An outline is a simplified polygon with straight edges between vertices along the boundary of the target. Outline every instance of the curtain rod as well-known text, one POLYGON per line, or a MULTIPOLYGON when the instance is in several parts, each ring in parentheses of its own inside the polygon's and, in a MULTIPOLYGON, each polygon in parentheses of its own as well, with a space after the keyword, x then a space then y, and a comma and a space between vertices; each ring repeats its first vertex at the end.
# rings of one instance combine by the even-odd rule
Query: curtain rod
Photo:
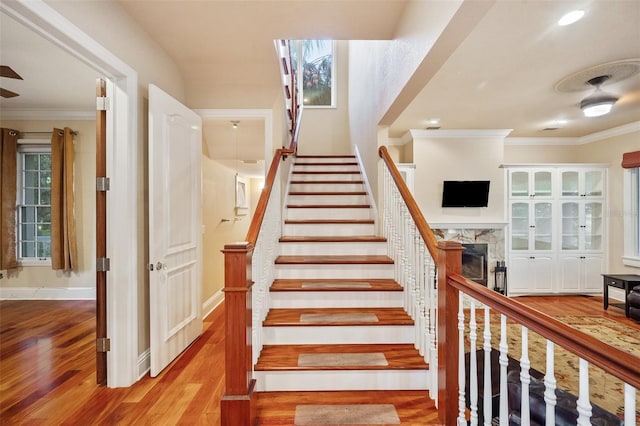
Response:
MULTIPOLYGON (((20 135, 31 134, 45 134, 50 135, 54 132, 52 131, 18 131, 19 136, 20 135)), ((78 135, 78 131, 71 131, 71 134, 75 136, 78 135)), ((61 134, 62 132, 64 131, 60 130, 61 134)))

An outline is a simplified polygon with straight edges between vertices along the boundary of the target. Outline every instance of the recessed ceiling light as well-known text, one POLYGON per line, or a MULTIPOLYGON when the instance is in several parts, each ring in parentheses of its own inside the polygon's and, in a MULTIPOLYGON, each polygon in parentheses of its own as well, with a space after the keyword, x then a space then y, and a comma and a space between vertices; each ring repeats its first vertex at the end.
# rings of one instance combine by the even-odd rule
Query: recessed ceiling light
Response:
POLYGON ((434 125, 435 125, 439 124, 440 120, 439 118, 432 118, 427 120, 427 124, 434 125))
POLYGON ((574 10, 562 16, 558 22, 558 25, 563 26, 571 25, 579 20, 584 16, 585 12, 582 10, 574 10))

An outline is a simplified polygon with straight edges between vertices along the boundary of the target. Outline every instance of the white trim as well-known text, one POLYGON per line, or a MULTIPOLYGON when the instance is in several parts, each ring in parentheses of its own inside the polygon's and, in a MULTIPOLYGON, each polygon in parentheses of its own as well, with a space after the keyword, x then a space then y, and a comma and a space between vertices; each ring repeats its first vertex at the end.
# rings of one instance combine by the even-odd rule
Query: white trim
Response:
POLYGON ((640 131, 640 121, 636 121, 631 123, 580 137, 521 137, 505 138, 505 145, 509 146, 524 145, 536 145, 540 146, 549 145, 582 145, 607 139, 613 137, 640 131))
POLYGON ((222 290, 218 290, 218 291, 205 301, 202 306, 203 318, 204 319, 214 311, 224 300, 224 293, 222 290))
POLYGON ((509 163, 505 164, 501 164, 498 168, 531 168, 540 167, 549 169, 550 168, 608 168, 610 165, 607 163, 509 163))
POLYGON ((57 45, 111 80, 112 112, 108 114, 107 132, 108 170, 111 180, 111 190, 108 196, 107 228, 108 252, 113 269, 107 274, 107 300, 108 334, 112 344, 107 356, 108 372, 107 383, 109 387, 128 387, 137 380, 138 342, 138 328, 130 325, 138 323, 138 235, 136 227, 138 214, 137 191, 131 191, 131 184, 138 182, 138 141, 137 137, 138 115, 138 73, 42 0, 3 0, 0 4, 0 10, 57 45))
POLYGON ((273 114, 272 110, 266 109, 193 109, 193 111, 204 119, 230 120, 240 118, 256 118, 264 120, 264 128, 265 132, 264 136, 265 148, 264 157, 265 161, 264 176, 268 173, 273 155, 273 114))
POLYGON ((138 358, 137 366, 138 376, 138 380, 144 377, 150 370, 150 349, 146 349, 138 358))
POLYGON ((536 146, 544 146, 551 145, 555 146, 566 145, 581 145, 580 138, 574 137, 514 137, 510 138, 505 138, 505 146, 527 146, 531 145, 536 146))
POLYGON ((92 110, 71 110, 49 109, 3 109, 2 114, 2 118, 8 120, 10 119, 15 120, 81 120, 87 120, 94 121, 96 117, 96 112, 92 110))
POLYGON ((10 287, 0 287, 0 300, 95 300, 96 296, 96 287, 10 287))
POLYGON ((379 224, 377 207, 369 181, 357 145, 351 145, 354 147, 356 159, 357 159, 359 169, 360 169, 367 195, 367 198, 372 210, 372 218, 375 218, 375 230, 379 232, 381 224, 379 224))
POLYGON ((638 238, 639 233, 638 226, 638 216, 640 212, 638 207, 639 203, 638 196, 639 191, 638 184, 640 168, 623 169, 623 211, 625 212, 623 220, 624 240, 624 250, 622 260, 623 264, 627 266, 640 268, 640 259, 637 252, 639 243, 638 238))
POLYGON ((472 138, 476 139, 481 138, 506 138, 514 129, 442 129, 434 130, 410 129, 409 131, 414 140, 417 139, 455 139, 472 138))

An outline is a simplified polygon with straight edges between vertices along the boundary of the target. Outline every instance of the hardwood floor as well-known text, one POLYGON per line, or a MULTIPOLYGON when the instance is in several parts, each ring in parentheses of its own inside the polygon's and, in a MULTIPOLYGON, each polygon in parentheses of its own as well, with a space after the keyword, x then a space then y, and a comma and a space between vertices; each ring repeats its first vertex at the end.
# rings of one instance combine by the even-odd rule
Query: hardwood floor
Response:
MULTIPOLYGON (((204 334, 157 378, 145 377, 128 389, 111 389, 95 385, 95 303, 86 301, 1 301, 0 306, 0 424, 57 425, 95 424, 220 425, 220 401, 224 386, 224 305, 218 308, 204 320, 204 334)), ((259 394, 257 399, 261 426, 293 425, 295 406, 306 401, 329 403, 369 403, 382 400, 393 401, 403 425, 425 425, 437 423, 437 412, 425 392, 412 391, 398 392, 279 392, 259 394)), ((518 297, 519 301, 551 315, 603 316, 640 330, 640 324, 626 317, 620 308, 610 306, 608 312, 603 309, 601 297, 559 296, 555 297, 518 297)))

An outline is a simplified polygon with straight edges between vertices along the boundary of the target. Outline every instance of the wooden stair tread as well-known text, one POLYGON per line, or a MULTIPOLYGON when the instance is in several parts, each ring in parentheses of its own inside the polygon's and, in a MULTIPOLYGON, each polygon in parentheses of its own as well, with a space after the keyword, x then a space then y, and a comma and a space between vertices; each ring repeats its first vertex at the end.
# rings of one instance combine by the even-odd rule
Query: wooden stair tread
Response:
POLYGON ((378 236, 283 236, 278 240, 281 242, 290 242, 294 243, 309 242, 385 242, 388 240, 384 237, 378 236))
POLYGON ((356 162, 326 162, 318 161, 316 162, 297 162, 293 165, 296 166, 356 166, 359 164, 356 162))
POLYGON ((266 318, 263 323, 263 326, 366 326, 376 326, 391 325, 398 326, 413 325, 414 322, 409 315, 405 312, 403 308, 295 308, 291 309, 283 308, 273 308, 269 310, 266 318), (320 322, 305 322, 301 321, 301 316, 305 314, 322 314, 326 315, 341 314, 376 314, 377 321, 366 322, 362 321, 320 322))
POLYGON ((275 279, 270 288, 271 292, 286 291, 312 291, 316 292, 331 291, 403 291, 402 287, 395 281, 391 279, 275 279), (307 286, 307 284, 311 285, 315 283, 327 284, 327 286, 319 287, 307 286), (339 287, 330 287, 331 283, 339 284, 339 287), (362 287, 361 283, 367 283, 370 287, 362 287), (349 283, 354 283, 350 287, 349 283))
POLYGON ((354 196, 359 195, 366 195, 366 191, 290 191, 288 195, 301 195, 324 196, 329 196, 338 195, 342 196, 346 195, 350 195, 354 196))
POLYGON ((283 255, 276 257, 275 264, 392 264, 395 262, 389 256, 383 255, 283 255))
POLYGON ((291 173, 294 174, 361 174, 361 172, 359 171, 337 171, 333 170, 313 171, 301 171, 295 170, 291 173))
POLYGON ((293 180, 289 182, 291 185, 296 184, 343 184, 347 185, 352 184, 362 184, 365 183, 361 180, 352 180, 354 181, 346 180, 320 180, 316 181, 298 180, 293 180))
POLYGON ((355 155, 351 155, 347 154, 348 155, 296 155, 297 158, 308 158, 306 159, 315 158, 331 158, 335 159, 342 158, 351 158, 356 159, 355 155))
POLYGON ((286 224, 373 224, 375 223, 373 219, 288 219, 283 222, 286 224))
POLYGON ((265 345, 262 350, 255 369, 263 371, 272 370, 382 370, 427 369, 428 367, 423 358, 415 348, 413 344, 330 344, 326 345, 314 344, 306 345, 265 345), (383 354, 388 365, 324 365, 298 366, 299 355, 310 354, 343 354, 383 354))
POLYGON ((354 205, 346 204, 341 204, 337 205, 331 204, 304 204, 300 205, 288 205, 285 207, 290 208, 328 208, 332 209, 343 208, 370 208, 371 206, 367 204, 352 204, 354 205))

